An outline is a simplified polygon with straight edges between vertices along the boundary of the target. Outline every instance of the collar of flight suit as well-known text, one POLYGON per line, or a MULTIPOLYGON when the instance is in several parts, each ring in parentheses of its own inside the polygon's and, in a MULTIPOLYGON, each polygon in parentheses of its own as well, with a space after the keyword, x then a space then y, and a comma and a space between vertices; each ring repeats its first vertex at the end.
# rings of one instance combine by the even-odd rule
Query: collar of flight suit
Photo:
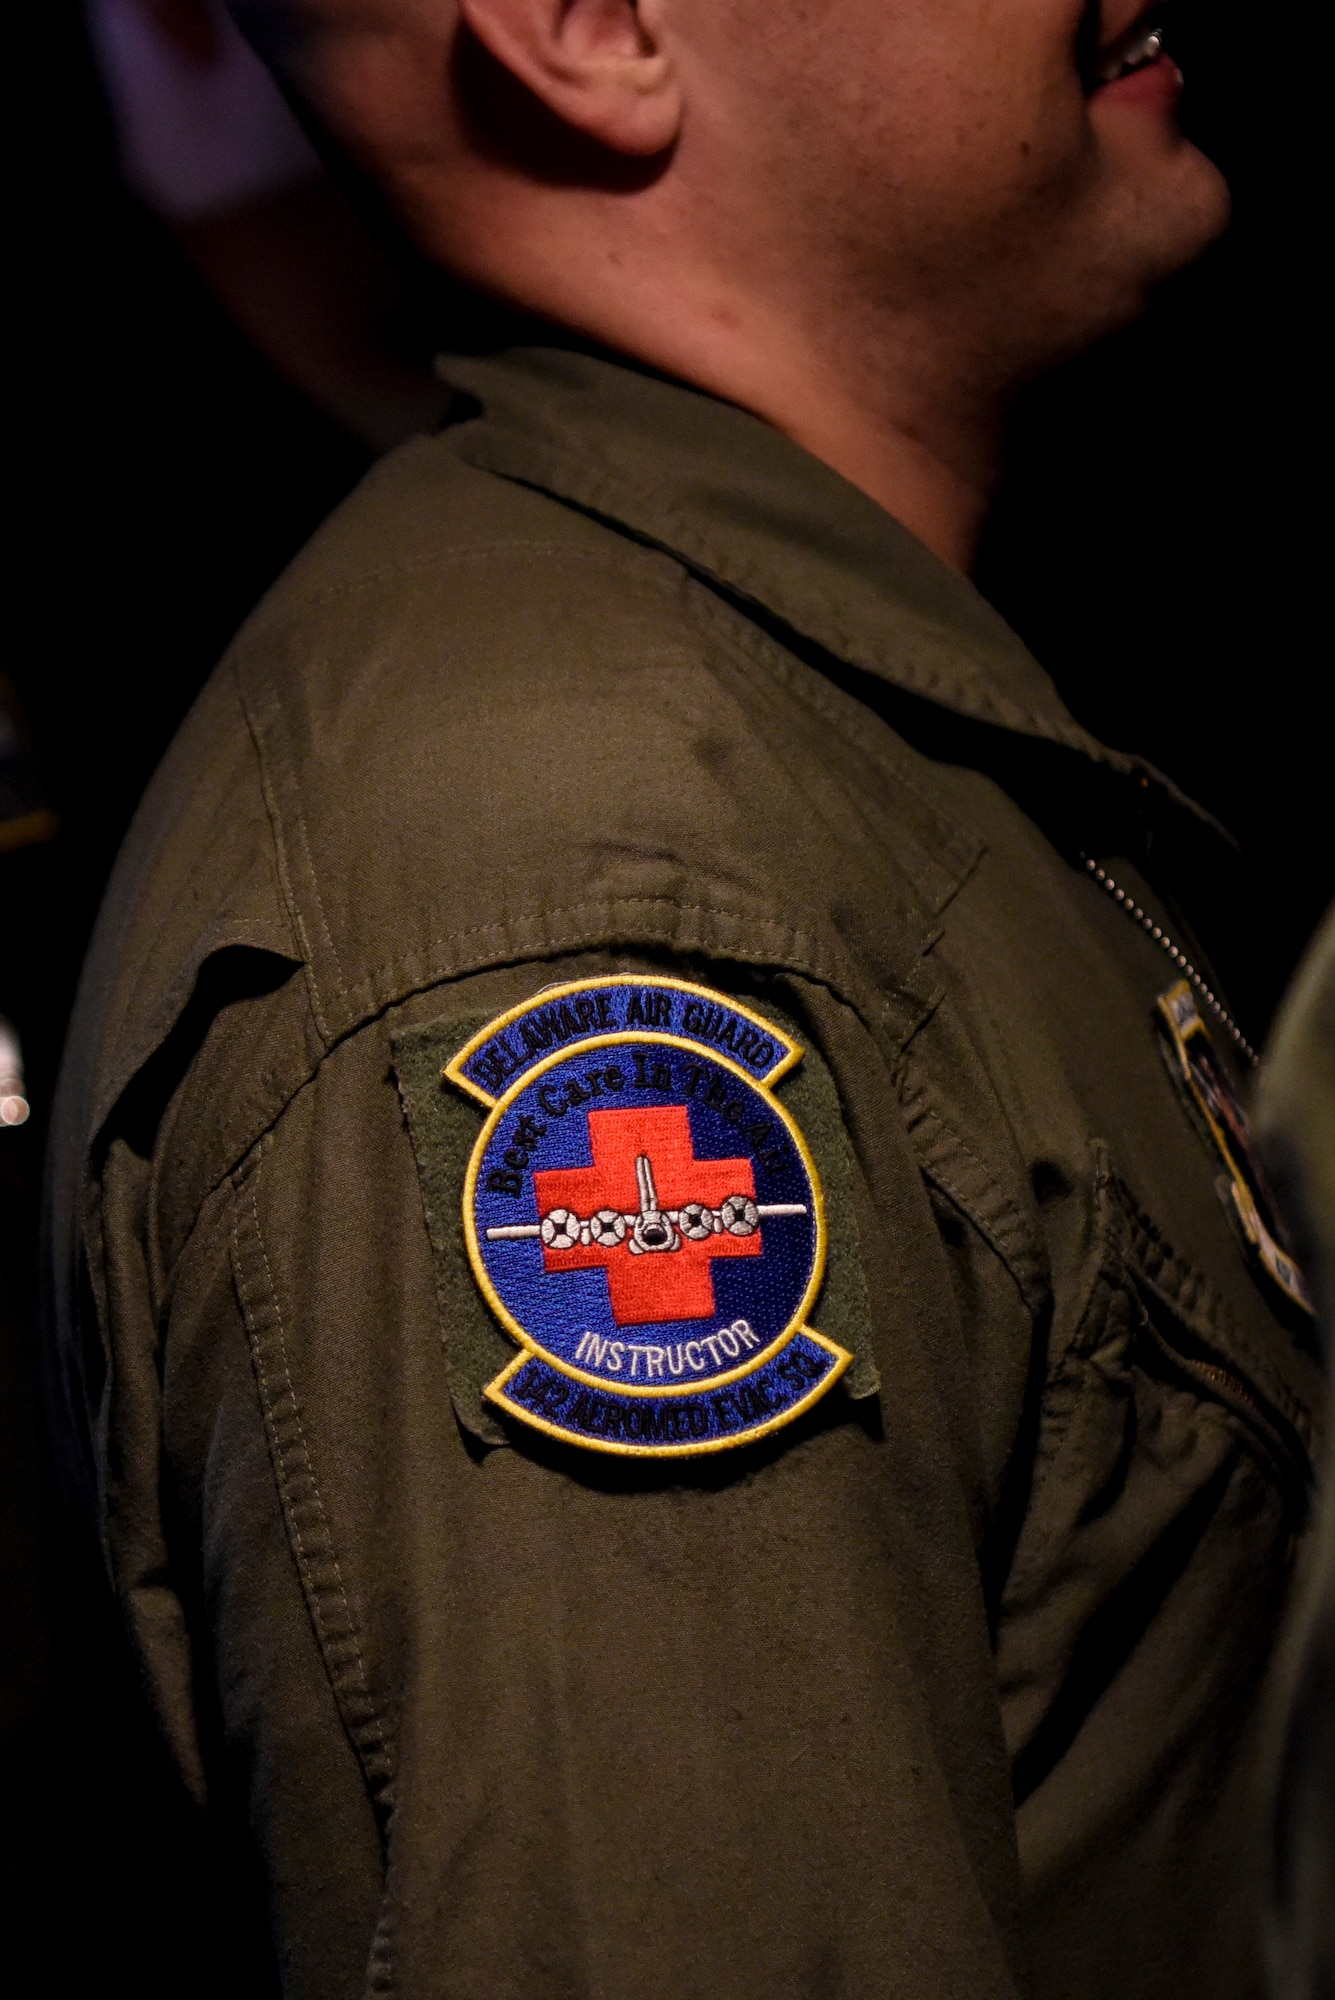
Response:
POLYGON ((968 579, 934 555, 877 503, 771 425, 734 405, 618 359, 574 346, 514 347, 487 359, 443 357, 439 370, 452 387, 481 404, 483 413, 459 424, 450 442, 474 466, 544 491, 674 556, 709 583, 752 605, 842 662, 973 721, 1065 747, 1131 778, 1143 778, 1198 814, 1153 766, 1103 746, 1073 719, 1042 667, 968 579))

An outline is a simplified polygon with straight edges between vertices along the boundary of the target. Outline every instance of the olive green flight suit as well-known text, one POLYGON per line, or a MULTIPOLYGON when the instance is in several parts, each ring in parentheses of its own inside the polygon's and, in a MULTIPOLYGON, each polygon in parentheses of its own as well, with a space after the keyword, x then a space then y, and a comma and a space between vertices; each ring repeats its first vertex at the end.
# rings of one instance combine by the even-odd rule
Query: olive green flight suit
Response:
POLYGON ((836 474, 742 411, 613 360, 552 345, 457 364, 462 421, 382 462, 269 595, 207 688, 146 799, 108 896, 69 1049, 53 1171, 50 1269, 58 1369, 109 1567, 181 1775, 201 1799, 240 1786, 264 1869, 286 1992, 298 2000, 393 1992, 419 2000, 756 2000, 846 1994, 865 2000, 1222 2000, 1254 1991, 1251 1802, 1255 1717, 1303 1515, 1318 1368, 1305 1330, 1276 1311, 1228 1218, 1212 1158, 1158 1053, 1153 1008, 1176 967, 1080 865, 1083 849, 1181 941, 1173 896, 1218 861, 1212 829, 1155 774, 1089 739, 1019 642, 969 585, 836 474), (868 1324, 856 1378, 756 1446, 668 1464, 601 1457, 485 1414, 450 1159, 405 1068, 554 981, 622 968, 684 975, 784 1018, 837 1098, 849 1226, 835 1254, 858 1261, 868 1324))

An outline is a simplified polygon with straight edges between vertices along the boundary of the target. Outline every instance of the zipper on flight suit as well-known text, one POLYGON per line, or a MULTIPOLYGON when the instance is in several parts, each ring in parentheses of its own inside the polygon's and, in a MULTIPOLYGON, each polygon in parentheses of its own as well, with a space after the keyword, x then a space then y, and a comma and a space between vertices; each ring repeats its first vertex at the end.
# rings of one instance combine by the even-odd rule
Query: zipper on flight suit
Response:
POLYGON ((1143 1324, 1158 1348, 1177 1371, 1208 1392, 1241 1419, 1304 1493, 1313 1485, 1315 1475, 1309 1450, 1297 1427, 1260 1390, 1221 1363, 1199 1359, 1165 1334, 1141 1296, 1143 1324))

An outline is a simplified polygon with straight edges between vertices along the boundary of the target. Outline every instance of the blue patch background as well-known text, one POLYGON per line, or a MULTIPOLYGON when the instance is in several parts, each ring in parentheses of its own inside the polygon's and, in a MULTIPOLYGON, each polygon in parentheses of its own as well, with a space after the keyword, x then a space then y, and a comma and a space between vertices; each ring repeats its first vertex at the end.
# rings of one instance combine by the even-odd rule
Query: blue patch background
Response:
MULTIPOLYGON (((532 1339, 572 1366, 577 1342, 586 1331, 616 1340, 675 1345, 745 1317, 764 1347, 784 1333, 800 1304, 811 1275, 817 1240, 815 1196, 809 1174, 785 1124, 761 1090, 699 1049, 666 1046, 647 1037, 641 1042, 601 1048, 584 1046, 522 1089, 499 1120, 479 1167, 474 1207, 479 1250, 491 1281, 508 1311, 532 1339), (711 1262, 716 1308, 714 1317, 618 1327, 612 1315, 605 1274, 597 1269, 548 1273, 539 1241, 487 1243, 484 1231, 494 1226, 534 1223, 540 1220, 533 1180, 534 1171, 592 1165, 587 1114, 589 1109, 686 1104, 697 1158, 751 1158, 758 1203, 803 1203, 807 1215, 761 1221, 762 1255, 711 1262), (667 1061, 679 1086, 687 1068, 704 1070, 702 1089, 716 1076, 731 1098, 741 1098, 744 1124, 763 1123, 766 1135, 762 1150, 775 1164, 767 1167, 746 1134, 715 1109, 676 1092, 637 1088, 632 1049, 639 1046, 649 1063, 667 1061), (569 1077, 614 1063, 627 1078, 626 1088, 552 1119, 538 1101, 538 1088, 550 1085, 559 1095, 569 1077), (521 1196, 500 1194, 486 1188, 486 1177, 515 1143, 516 1127, 526 1113, 548 1128, 524 1170, 521 1196)), ((744 1356, 673 1380, 701 1386, 745 1363, 744 1356)), ((589 1367, 612 1390, 629 1386, 626 1368, 619 1373, 589 1367)))

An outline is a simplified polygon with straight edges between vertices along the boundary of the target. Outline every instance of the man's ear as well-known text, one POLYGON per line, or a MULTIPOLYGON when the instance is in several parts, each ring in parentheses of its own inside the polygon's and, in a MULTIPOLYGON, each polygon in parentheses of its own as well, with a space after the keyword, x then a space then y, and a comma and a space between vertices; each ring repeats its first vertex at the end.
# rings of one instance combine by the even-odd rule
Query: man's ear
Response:
POLYGON ((682 111, 680 82, 664 46, 663 0, 459 0, 460 16, 479 43, 563 123, 624 157, 650 158, 666 151, 678 137, 682 111))

